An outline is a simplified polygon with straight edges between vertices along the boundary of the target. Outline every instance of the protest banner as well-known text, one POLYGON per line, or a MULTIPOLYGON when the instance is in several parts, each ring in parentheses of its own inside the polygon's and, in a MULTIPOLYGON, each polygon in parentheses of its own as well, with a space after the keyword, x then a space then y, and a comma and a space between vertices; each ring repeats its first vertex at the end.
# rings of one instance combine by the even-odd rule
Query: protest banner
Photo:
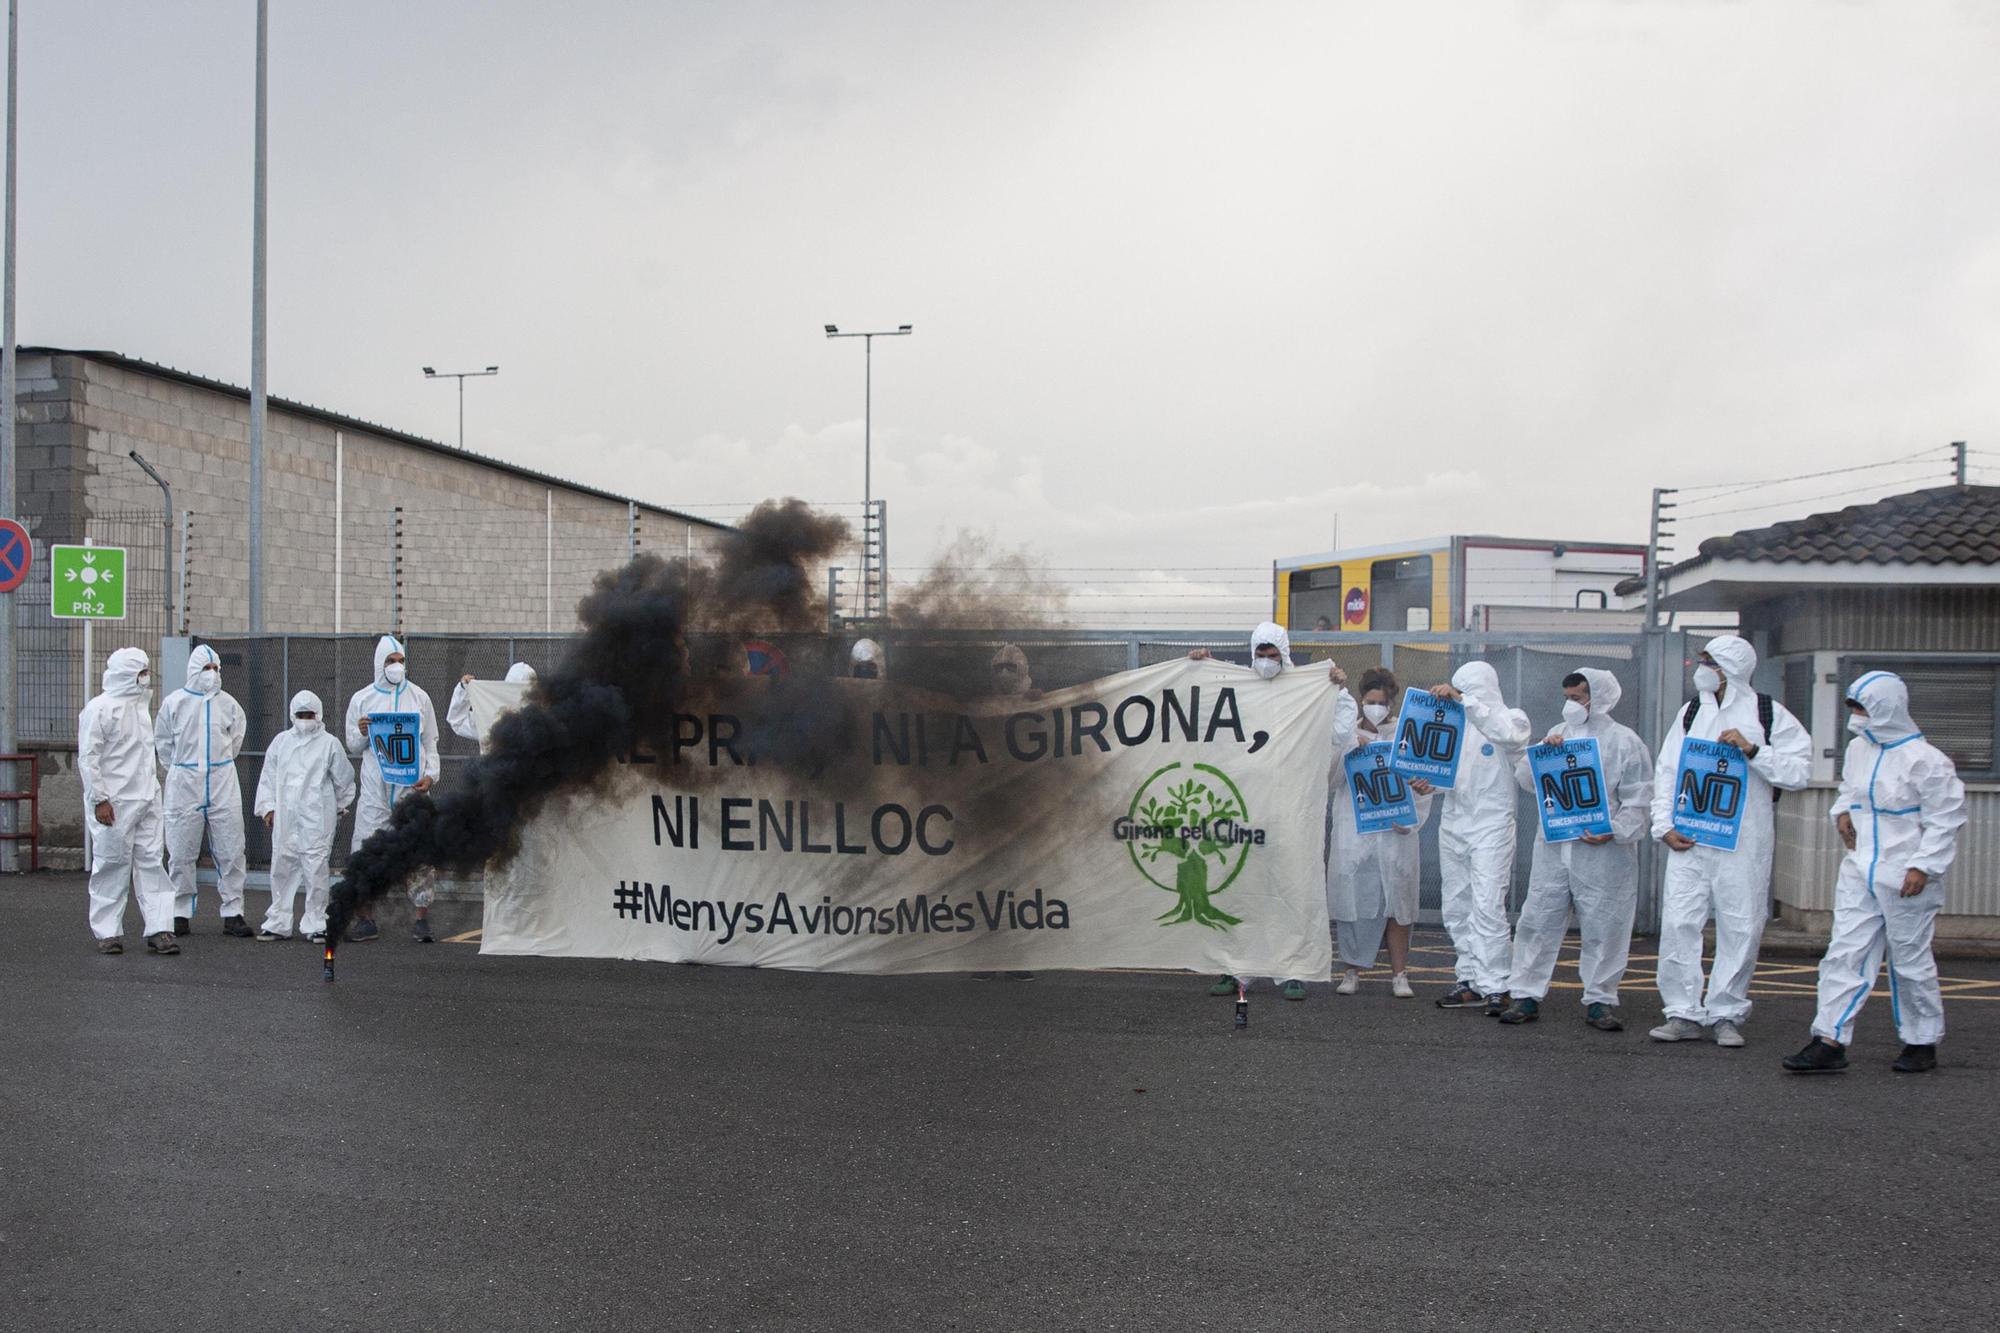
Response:
POLYGON ((1288 672, 1269 682, 1234 664, 1180 659, 1041 696, 960 704, 880 681, 828 681, 851 742, 817 773, 757 762, 764 738, 785 734, 787 718, 747 711, 679 716, 670 753, 639 754, 599 790, 557 797, 521 830, 521 851, 486 899, 482 952, 629 958, 876 973, 1030 968, 1160 968, 1312 980, 1330 977, 1331 955, 1322 856, 1334 693, 1322 672, 1288 672))

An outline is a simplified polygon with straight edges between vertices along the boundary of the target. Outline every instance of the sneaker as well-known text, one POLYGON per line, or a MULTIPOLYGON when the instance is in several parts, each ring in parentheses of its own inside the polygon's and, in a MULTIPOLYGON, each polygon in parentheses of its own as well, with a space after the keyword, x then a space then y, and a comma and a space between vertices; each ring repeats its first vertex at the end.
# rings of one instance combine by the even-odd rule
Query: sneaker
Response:
POLYGON ((1736 1024, 1726 1020, 1719 1020, 1713 1026, 1713 1035, 1716 1046, 1724 1048, 1740 1048, 1746 1044, 1739 1028, 1736 1024))
POLYGON ((1436 1000, 1437 1007, 1446 1009, 1477 1008, 1485 1004, 1485 997, 1473 987, 1460 982, 1452 991, 1436 1000))
POLYGON ((1513 1001, 1511 1006, 1497 1016, 1500 1023, 1510 1025, 1518 1025, 1537 1021, 1539 1016, 1539 1002, 1531 998, 1518 998, 1513 1001))
POLYGON ((1495 993, 1484 996, 1484 1010, 1485 1016, 1498 1018, 1508 1007, 1508 996, 1504 993, 1495 993))
POLYGON ((309 941, 314 944, 323 945, 327 942, 327 933, 322 930, 309 933, 307 937, 309 941))
POLYGON ((163 931, 148 936, 146 941, 149 952, 165 955, 178 955, 181 950, 172 933, 163 931))
POLYGON ((346 940, 351 943, 370 942, 379 938, 380 932, 377 922, 372 918, 360 918, 348 929, 346 940))
POLYGON ((97 938, 94 944, 98 953, 108 955, 115 955, 122 954, 123 950, 122 938, 114 936, 115 937, 97 938))
POLYGON ((1238 981, 1233 975, 1224 974, 1217 979, 1208 990, 1209 995, 1215 997, 1233 997, 1238 992, 1238 981))
POLYGON ((1008 980, 1017 981, 1032 981, 1036 979, 1036 974, 1031 971, 1016 971, 1008 971, 1005 975, 1008 980))
POLYGON ((1351 996, 1358 993, 1359 983, 1359 973, 1357 969, 1349 968, 1344 971, 1341 979, 1337 985, 1335 993, 1342 996, 1351 996))
POLYGON ((427 915, 416 917, 413 922, 412 931, 413 938, 416 942, 426 944, 434 942, 434 938, 427 915))
POLYGON ((1840 1072, 1848 1068, 1848 1060, 1843 1048, 1815 1036, 1796 1054, 1785 1057, 1781 1062, 1782 1068, 1790 1072, 1805 1073, 1840 1072))
POLYGON ((290 936, 266 929, 258 932, 255 937, 258 942, 278 942, 288 940, 290 936))
POLYGON ((241 913, 223 919, 223 933, 227 936, 241 938, 254 938, 256 933, 247 923, 241 913))
POLYGON ((1397 973, 1392 976, 1391 983, 1392 997, 1397 998, 1415 998, 1415 993, 1405 973, 1397 973))
POLYGON ((977 981, 992 981, 998 979, 998 973, 990 970, 976 971, 971 974, 971 979, 977 981))
POLYGON ((1300 980, 1292 979, 1285 982, 1281 989, 1282 998, 1288 1001, 1304 1001, 1307 997, 1306 984, 1300 980))
POLYGON ((1900 1055, 1891 1065, 1893 1071, 1901 1073, 1920 1073, 1934 1070, 1937 1066, 1935 1046, 1930 1044, 1918 1045, 1911 1044, 1904 1047, 1900 1055))
POLYGON ((185 937, 191 934, 191 926, 190 917, 176 916, 173 920, 172 935, 179 937, 185 937))
POLYGON ((1700 1024, 1684 1018, 1670 1018, 1662 1025, 1651 1030, 1648 1035, 1653 1040, 1661 1042, 1676 1042, 1703 1039, 1708 1035, 1706 1029, 1700 1024))
POLYGON ((1588 1005, 1584 1020, 1586 1024, 1599 1030, 1610 1032, 1622 1031, 1624 1025, 1611 1006, 1600 1002, 1588 1005))

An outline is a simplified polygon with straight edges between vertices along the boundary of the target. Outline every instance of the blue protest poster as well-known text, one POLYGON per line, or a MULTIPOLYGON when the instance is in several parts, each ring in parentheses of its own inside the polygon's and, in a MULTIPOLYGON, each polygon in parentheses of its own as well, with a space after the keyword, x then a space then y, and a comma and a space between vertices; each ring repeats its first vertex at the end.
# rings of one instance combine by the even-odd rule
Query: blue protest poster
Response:
POLYGON ((1366 834, 1386 831, 1395 826, 1414 827, 1417 823, 1414 797, 1404 779, 1392 766, 1393 747, 1386 741, 1361 746, 1348 752, 1344 761, 1344 770, 1352 798, 1358 832, 1366 834))
POLYGON ((1723 742, 1685 738, 1682 745, 1674 791, 1673 827, 1699 844, 1730 851, 1736 849, 1747 790, 1748 763, 1739 748, 1723 742))
POLYGON ((1554 843, 1575 840, 1586 835, 1610 836, 1612 828, 1599 747, 1596 739, 1586 737, 1530 746, 1527 754, 1545 842, 1554 843))
POLYGON ((368 741, 385 782, 390 786, 414 787, 420 779, 422 763, 420 713, 369 713, 368 741))
POLYGON ((1467 724, 1462 704, 1455 700, 1444 700, 1422 689, 1406 689, 1395 729, 1396 736, 1392 767, 1408 779, 1420 778, 1441 789, 1453 788, 1467 724))

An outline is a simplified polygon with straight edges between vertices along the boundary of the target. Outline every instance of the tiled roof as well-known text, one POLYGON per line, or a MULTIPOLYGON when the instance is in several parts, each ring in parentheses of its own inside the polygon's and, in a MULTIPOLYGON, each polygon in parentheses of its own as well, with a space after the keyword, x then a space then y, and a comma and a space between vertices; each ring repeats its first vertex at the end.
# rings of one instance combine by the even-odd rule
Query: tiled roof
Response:
MULTIPOLYGON (((1815 564, 2000 565, 2000 486, 1951 485, 1903 493, 1875 502, 1704 540, 1697 556, 1661 571, 1666 579, 1714 560, 1815 564)), ((1642 591, 1645 580, 1632 578, 1617 585, 1621 595, 1642 591)))

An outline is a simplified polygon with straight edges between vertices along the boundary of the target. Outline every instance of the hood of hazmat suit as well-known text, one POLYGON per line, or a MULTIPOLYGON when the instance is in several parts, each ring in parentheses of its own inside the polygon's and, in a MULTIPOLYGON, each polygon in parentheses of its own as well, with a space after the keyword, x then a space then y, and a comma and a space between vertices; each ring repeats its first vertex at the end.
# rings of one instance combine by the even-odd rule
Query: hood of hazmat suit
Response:
POLYGON ((1869 672, 1850 685, 1845 697, 1867 708, 1867 727, 1848 742, 1832 816, 1837 826, 1843 814, 1854 828, 1854 848, 1845 853, 1836 882, 1834 927, 1821 977, 1845 981, 1845 985, 1821 982, 1813 1033, 1834 1042, 1852 1042, 1854 1021, 1887 951, 1894 1020, 1905 1043, 1934 1044, 1943 1036, 1944 1016, 1931 940, 1936 915, 1945 902, 1945 876, 1955 856, 1958 833, 1967 818, 1964 787, 1951 760, 1925 738, 1910 717, 1906 683, 1889 672, 1869 672), (1929 880, 1919 893, 1901 896, 1906 873, 1920 869, 1929 880))
POLYGON ((379 638, 373 654, 374 670, 373 680, 376 688, 386 692, 392 692, 396 687, 388 681, 385 672, 388 657, 392 654, 405 653, 405 647, 392 636, 384 635, 379 638))
MULTIPOLYGON (((269 743, 258 786, 254 809, 258 817, 275 814, 272 830, 274 863, 281 853, 318 874, 331 851, 339 812, 354 802, 356 791, 355 769, 336 736, 325 728, 305 736, 289 725, 269 743)), ((298 691, 290 701, 288 720, 305 710, 326 721, 321 699, 311 691, 298 691)))
POLYGON ((1758 660, 1754 647, 1741 637, 1733 635, 1722 635, 1708 641, 1704 649, 1714 661, 1727 686, 1726 694, 1753 691, 1752 679, 1758 660))
POLYGON ((1267 644, 1276 646, 1279 651, 1279 659, 1286 670, 1295 666, 1291 656, 1289 636, 1285 629, 1273 622, 1263 622, 1250 633, 1250 647, 1253 663, 1257 648, 1267 644))
POLYGON ((149 668, 149 659, 145 651, 135 648, 120 648, 109 655, 101 677, 102 693, 118 698, 142 698, 150 696, 150 687, 140 685, 138 677, 149 668))
POLYGON ((1879 746, 1890 747, 1921 734, 1909 711, 1907 686, 1901 678, 1891 673, 1877 671, 1862 676, 1847 690, 1846 699, 1860 704, 1867 710, 1867 724, 1863 734, 1879 746))
POLYGON ((184 686, 189 693, 204 693, 201 687, 203 671, 212 670, 220 673, 222 664, 219 655, 210 645, 200 645, 192 650, 186 668, 184 686))
POLYGON ((1015 644, 1009 643, 1001 646, 990 661, 990 671, 996 695, 1007 696, 1029 693, 1033 688, 1025 652, 1015 644), (1011 673, 994 670, 1010 664, 1013 669, 1011 673))
POLYGON ((535 684, 538 680, 538 674, 532 666, 524 662, 516 662, 510 666, 503 679, 508 683, 519 684, 535 684))

